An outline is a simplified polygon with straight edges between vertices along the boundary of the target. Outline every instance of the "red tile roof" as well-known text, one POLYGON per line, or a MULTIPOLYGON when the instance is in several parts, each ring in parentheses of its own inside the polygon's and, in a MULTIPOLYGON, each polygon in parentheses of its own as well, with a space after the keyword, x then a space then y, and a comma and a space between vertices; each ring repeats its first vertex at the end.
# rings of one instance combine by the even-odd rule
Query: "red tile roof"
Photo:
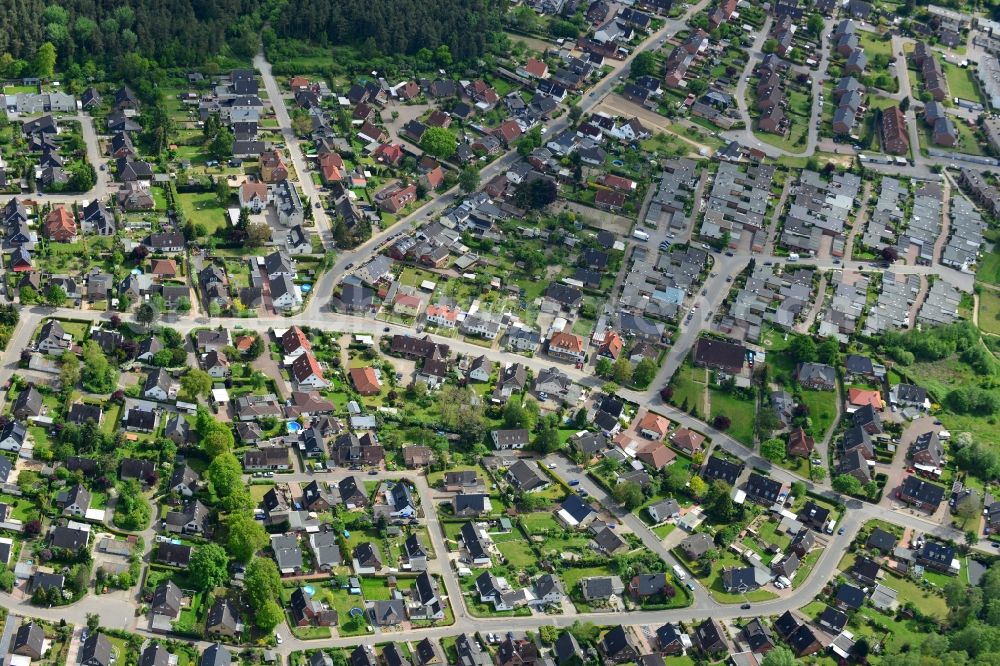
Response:
POLYGON ((380 390, 380 385, 374 371, 371 367, 365 367, 361 368, 352 368, 349 373, 352 383, 357 391, 363 395, 372 395, 377 394, 380 390))

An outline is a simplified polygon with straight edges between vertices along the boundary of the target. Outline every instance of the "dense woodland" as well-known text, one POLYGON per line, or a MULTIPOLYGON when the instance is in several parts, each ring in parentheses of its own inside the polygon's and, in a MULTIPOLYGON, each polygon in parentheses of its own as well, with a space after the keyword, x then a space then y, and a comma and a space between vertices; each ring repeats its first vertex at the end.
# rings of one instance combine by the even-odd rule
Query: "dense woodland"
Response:
POLYGON ((356 45, 373 55, 413 54, 422 49, 446 45, 456 60, 469 60, 484 53, 499 28, 502 3, 479 0, 64 0, 6 0, 0 22, 0 76, 7 78, 31 75, 50 76, 54 69, 75 76, 96 77, 158 66, 163 68, 200 66, 217 56, 229 56, 246 61, 260 48, 262 34, 271 43, 289 37, 319 45, 356 45))
POLYGON ((360 44, 384 54, 413 54, 423 48, 433 49, 442 44, 447 45, 453 57, 459 61, 475 58, 486 51, 500 25, 500 11, 504 3, 493 0, 296 0, 295 10, 276 13, 272 25, 278 37, 291 37, 323 44, 360 44))

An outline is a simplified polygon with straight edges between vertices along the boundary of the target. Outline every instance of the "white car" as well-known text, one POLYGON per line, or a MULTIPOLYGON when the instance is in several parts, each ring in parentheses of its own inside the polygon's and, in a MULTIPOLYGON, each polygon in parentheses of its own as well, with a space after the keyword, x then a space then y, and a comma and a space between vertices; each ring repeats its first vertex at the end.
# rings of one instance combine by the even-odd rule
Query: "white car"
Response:
POLYGON ((277 642, 279 645, 283 643, 283 639, 279 632, 275 632, 275 638, 277 642))
POLYGON ((557 468, 556 464, 554 463, 549 463, 547 466, 548 469, 553 470, 557 468))

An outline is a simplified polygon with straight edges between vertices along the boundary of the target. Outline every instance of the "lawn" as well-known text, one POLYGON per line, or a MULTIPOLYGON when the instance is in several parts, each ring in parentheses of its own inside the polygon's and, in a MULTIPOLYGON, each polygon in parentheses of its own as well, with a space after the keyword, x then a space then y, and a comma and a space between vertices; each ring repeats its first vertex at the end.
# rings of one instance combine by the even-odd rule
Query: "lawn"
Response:
POLYGON ((823 391, 803 390, 801 395, 802 401, 808 408, 811 425, 808 431, 811 436, 818 440, 823 438, 836 416, 836 403, 837 397, 835 391, 823 391))
POLYGON ((853 620, 849 625, 856 635, 872 632, 878 639, 884 639, 883 644, 892 653, 898 653, 904 651, 904 646, 915 648, 921 643, 928 634, 925 630, 919 627, 917 622, 913 620, 904 620, 900 621, 875 609, 866 606, 859 609, 853 620), (867 626, 861 627, 860 618, 865 618, 867 626))
MULTIPOLYGON (((341 636, 348 636, 363 635, 369 633, 366 628, 367 622, 363 615, 357 620, 352 619, 350 611, 355 608, 364 609, 364 598, 359 595, 351 595, 347 590, 334 588, 330 585, 314 585, 315 589, 314 599, 326 604, 338 612, 338 631, 341 636)), ((305 635, 295 632, 296 637, 305 639, 330 638, 329 628, 318 627, 313 629, 323 631, 307 631, 305 635)), ((295 586, 286 586, 281 593, 286 603, 295 586)))
POLYGON ((206 228, 208 237, 216 235, 220 230, 224 230, 228 224, 224 208, 220 205, 214 192, 207 193, 179 193, 176 199, 186 218, 196 224, 203 224, 206 228))
POLYGON ((11 516, 16 519, 25 522, 29 521, 38 516, 38 512, 34 504, 31 500, 21 497, 16 497, 12 495, 0 494, 0 502, 7 504, 13 508, 11 516))
POLYGON ((725 415, 730 419, 731 423, 728 434, 742 443, 748 445, 753 445, 753 428, 755 417, 755 406, 753 402, 745 400, 741 400, 721 391, 715 390, 710 390, 711 414, 712 419, 720 415, 725 415))
POLYGON ((695 368, 687 364, 683 364, 677 371, 673 385, 673 392, 672 403, 684 410, 695 406, 701 412, 703 398, 705 389, 706 373, 704 369, 695 368))
POLYGON ((65 332, 71 335, 74 341, 80 344, 84 341, 90 324, 84 322, 65 320, 59 320, 65 332))
MULTIPOLYGON (((370 601, 375 600, 389 600, 391 597, 391 591, 386 578, 365 577, 361 579, 361 586, 362 592, 366 600, 370 601)), ((415 579, 398 577, 396 587, 402 591, 410 588, 413 586, 415 579)))
POLYGON ((986 252, 978 263, 976 273, 976 280, 995 285, 1000 285, 1000 253, 996 252, 986 252))
POLYGON ((534 512, 521 515, 520 519, 525 529, 529 535, 543 534, 547 532, 560 532, 564 529, 550 512, 534 512))
POLYGON ((865 51, 866 56, 871 60, 875 55, 884 55, 892 58, 891 41, 881 39, 878 35, 865 31, 860 31, 860 42, 865 51))
POLYGON ((506 559, 510 566, 522 569, 536 562, 537 558, 527 542, 522 539, 510 541, 504 541, 497 543, 497 547, 506 559))
POLYGON ((979 328, 985 333, 993 335, 1000 335, 1000 293, 991 289, 985 288, 981 288, 979 295, 979 301, 978 320, 979 328))
POLYGON ((958 135, 958 142, 953 146, 936 146, 932 140, 931 128, 925 123, 919 123, 919 135, 922 149, 933 147, 948 151, 951 151, 974 155, 984 155, 983 147, 976 137, 974 131, 963 121, 956 119, 953 124, 957 131, 958 135))
POLYGON ((911 602, 924 613, 943 620, 948 614, 947 605, 943 597, 931 591, 922 588, 912 581, 887 573, 883 584, 897 591, 897 599, 900 604, 911 602))
POLYGON ((908 374, 913 377, 919 377, 921 384, 939 400, 951 389, 966 384, 976 384, 978 378, 969 366, 963 363, 954 355, 941 360, 926 362, 916 362, 908 368, 908 374))
POLYGON ((967 68, 962 68, 952 63, 945 61, 942 65, 948 84, 949 90, 952 96, 974 102, 982 102, 973 74, 972 70, 967 68))
POLYGON ((822 554, 822 550, 813 550, 804 557, 794 575, 792 582, 793 589, 797 588, 805 581, 818 560, 822 554))
POLYGON ((776 532, 779 522, 771 520, 766 520, 761 524, 757 530, 759 538, 766 543, 775 545, 785 552, 792 539, 786 534, 777 534, 776 532))
POLYGON ((990 424, 987 420, 980 416, 972 415, 959 415, 948 412, 939 412, 937 415, 943 423, 945 427, 952 432, 967 432, 971 433, 975 441, 1000 447, 1000 434, 995 425, 990 424))
POLYGON ((101 422, 101 430, 106 434, 113 434, 118 426, 122 409, 122 405, 118 403, 110 403, 107 406, 101 422))
POLYGON ((560 571, 560 576, 564 583, 566 592, 570 593, 577 588, 580 580, 584 578, 604 576, 609 576, 614 573, 607 567, 570 567, 560 571))
POLYGON ((655 535, 661 539, 665 539, 676 527, 676 525, 672 523, 665 523, 667 524, 660 525, 656 527, 651 528, 651 530, 655 535))

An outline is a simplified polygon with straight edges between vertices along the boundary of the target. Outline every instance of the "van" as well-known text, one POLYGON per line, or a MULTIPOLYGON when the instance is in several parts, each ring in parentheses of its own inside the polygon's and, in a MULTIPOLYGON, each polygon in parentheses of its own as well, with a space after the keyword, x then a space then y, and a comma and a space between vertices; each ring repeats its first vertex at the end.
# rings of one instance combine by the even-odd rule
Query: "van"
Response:
POLYGON ((790 253, 788 257, 788 261, 791 262, 795 262, 799 260, 799 255, 796 253, 790 253))
POLYGON ((833 534, 836 523, 836 520, 830 520, 827 524, 824 530, 826 534, 831 535, 833 534))
POLYGON ((681 566, 676 564, 672 567, 675 577, 680 581, 684 581, 686 577, 685 573, 681 566))
POLYGON ((649 240, 649 235, 647 232, 637 229, 632 232, 632 236, 636 239, 644 242, 649 240))

